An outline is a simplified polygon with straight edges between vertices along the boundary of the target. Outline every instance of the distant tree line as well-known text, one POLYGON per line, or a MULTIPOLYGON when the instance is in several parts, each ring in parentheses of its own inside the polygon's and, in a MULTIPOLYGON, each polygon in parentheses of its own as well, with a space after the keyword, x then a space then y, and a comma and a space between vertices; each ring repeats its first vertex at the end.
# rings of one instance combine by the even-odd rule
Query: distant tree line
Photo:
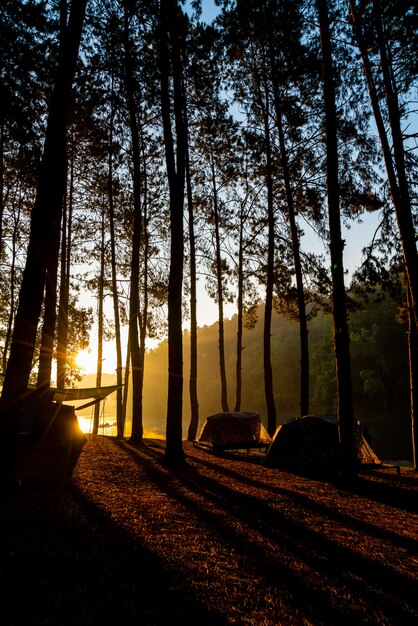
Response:
POLYGON ((346 293, 342 225, 360 219, 365 212, 379 212, 382 224, 370 243, 353 285, 357 290, 397 289, 400 271, 405 275, 404 301, 407 324, 411 422, 414 426, 418 284, 415 218, 416 135, 413 124, 415 110, 417 26, 413 0, 403 2, 308 0, 219 1, 218 17, 209 25, 201 20, 201 2, 195 1, 187 13, 179 0, 103 0, 5 1, 0 8, 2 34, 0 48, 0 230, 2 306, 0 312, 4 380, 1 403, 5 465, 10 465, 21 413, 32 403, 40 432, 44 429, 54 359, 57 363, 57 385, 69 384, 77 374, 71 364, 75 352, 87 339, 94 315, 80 305, 80 293, 88 289, 98 297, 95 318, 99 334, 96 385, 101 386, 102 342, 108 335, 114 336, 118 390, 116 415, 119 438, 124 436, 128 399, 121 389, 130 379, 132 440, 143 442, 143 392, 147 338, 167 336, 166 462, 183 464, 184 382, 187 378, 191 410, 188 438, 194 439, 198 425, 202 375, 198 354, 197 284, 200 278, 218 307, 219 408, 240 410, 246 400, 243 332, 254 325, 255 311, 262 311, 262 382, 268 430, 272 435, 277 425, 280 380, 284 376, 272 324, 275 307, 298 323, 298 340, 292 353, 300 415, 311 412, 324 388, 318 384, 320 369, 309 343, 313 318, 320 306, 332 313, 334 353, 320 367, 332 369, 345 476, 354 475, 355 413, 353 394, 362 379, 370 401, 381 385, 389 393, 386 373, 367 366, 367 354, 352 365, 350 347, 377 343, 377 330, 368 329, 359 337, 349 326, 350 295, 346 293), (235 350, 226 345, 224 303, 237 302, 235 350), (304 233, 311 230, 324 240, 324 256, 305 251, 304 233), (129 326, 129 341, 123 350, 121 328, 129 326), (190 326, 186 360, 183 333, 186 322, 190 326), (105 319, 105 298, 112 303, 112 319, 105 319), (29 380, 36 381, 36 391, 28 393, 29 380))
MULTIPOLYGON (((375 424, 373 430, 384 430, 385 419, 399 423, 398 433, 407 425, 409 410, 409 384, 407 338, 408 327, 404 309, 398 305, 399 299, 379 289, 365 298, 349 292, 356 304, 349 317, 353 379, 353 395, 354 417, 363 424, 375 424)), ((299 340, 298 324, 275 312, 272 318, 272 361, 278 424, 300 415, 299 390, 299 362, 293 356, 298 352, 299 340)), ((332 316, 321 309, 309 323, 310 349, 310 384, 311 390, 310 407, 313 414, 336 414, 338 408, 333 357, 332 316)), ((242 374, 242 405, 245 410, 259 412, 264 422, 266 417, 266 405, 263 391, 262 310, 261 304, 258 311, 258 322, 251 330, 245 329, 243 335, 242 374)), ((217 324, 198 329, 198 393, 200 400, 200 428, 207 416, 219 412, 220 380, 217 366, 218 342, 217 324)), ((167 342, 163 341, 157 348, 147 353, 144 386, 144 427, 149 432, 164 433, 164 402, 166 383, 167 342)), ((228 382, 232 386, 235 381, 236 316, 225 322, 226 371, 228 382)), ((185 368, 189 367, 188 350, 190 343, 190 333, 186 332, 183 339, 186 353, 185 368)), ((184 430, 186 435, 190 412, 190 403, 184 402, 184 430)), ((403 443, 403 450, 410 450, 410 438, 403 443)))

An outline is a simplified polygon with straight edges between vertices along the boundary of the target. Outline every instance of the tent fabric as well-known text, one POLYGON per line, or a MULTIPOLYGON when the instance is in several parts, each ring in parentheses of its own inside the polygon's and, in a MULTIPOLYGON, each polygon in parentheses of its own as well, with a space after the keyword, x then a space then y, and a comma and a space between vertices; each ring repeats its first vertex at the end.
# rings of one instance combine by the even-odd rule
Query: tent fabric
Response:
POLYGON ((79 425, 75 411, 73 406, 54 403, 51 406, 51 410, 50 421, 47 432, 47 437, 55 439, 69 439, 69 440, 85 442, 86 439, 79 425))
MULTIPOLYGON (((267 459, 280 467, 291 471, 310 472, 337 471, 341 466, 341 454, 338 429, 338 421, 336 416, 315 415, 309 415, 290 420, 277 428, 267 452, 267 459)), ((365 440, 359 428, 356 435, 357 441, 357 458, 359 463, 380 465, 380 461, 370 446, 365 440)))
POLYGON ((357 447, 358 460, 359 460, 361 464, 366 465, 381 465, 382 463, 373 450, 370 444, 366 440, 363 435, 360 435, 360 441, 357 447))
POLYGON ((33 436, 35 440, 43 441, 70 442, 72 447, 78 447, 84 445, 86 438, 81 429, 73 406, 65 405, 60 403, 50 402, 46 411, 38 414, 28 413, 22 417, 20 425, 20 433, 33 436))
POLYGON ((258 413, 248 412, 235 412, 231 411, 208 416, 201 430, 200 436, 196 443, 208 447, 221 449, 232 448, 245 448, 267 446, 271 440, 262 424, 258 413))

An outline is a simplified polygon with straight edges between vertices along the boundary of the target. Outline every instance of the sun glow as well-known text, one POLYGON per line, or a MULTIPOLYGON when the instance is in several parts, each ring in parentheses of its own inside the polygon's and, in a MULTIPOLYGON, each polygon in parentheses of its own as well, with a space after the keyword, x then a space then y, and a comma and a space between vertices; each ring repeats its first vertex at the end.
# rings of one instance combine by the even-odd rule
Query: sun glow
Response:
POLYGON ((79 425, 81 429, 84 433, 91 433, 92 431, 93 425, 93 421, 92 417, 78 416, 77 417, 77 418, 79 425))
POLYGON ((77 353, 75 360, 77 367, 81 369, 85 373, 95 373, 97 366, 97 358, 89 347, 85 349, 81 350, 77 353))
MULTIPOLYGON (((104 435, 116 435, 117 431, 116 425, 116 421, 111 417, 107 418, 99 417, 99 426, 98 433, 104 435)), ((90 416, 77 416, 78 423, 82 431, 87 434, 92 433, 93 429, 94 422, 93 415, 93 410, 90 416)))
MULTIPOLYGON (((88 347, 79 351, 75 358, 75 363, 81 370, 82 375, 87 374, 93 374, 97 372, 97 338, 94 334, 90 339, 90 343, 88 347)), ((102 373, 115 374, 116 368, 116 356, 115 341, 104 341, 102 348, 102 373)))

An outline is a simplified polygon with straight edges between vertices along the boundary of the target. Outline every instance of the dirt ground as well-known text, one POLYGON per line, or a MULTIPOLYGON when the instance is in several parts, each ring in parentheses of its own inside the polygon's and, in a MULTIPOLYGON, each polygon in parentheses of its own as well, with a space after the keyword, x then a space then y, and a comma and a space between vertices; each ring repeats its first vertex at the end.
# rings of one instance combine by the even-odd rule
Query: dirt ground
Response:
POLYGON ((184 443, 188 466, 173 471, 163 465, 164 441, 148 439, 142 448, 113 438, 89 436, 78 456, 60 445, 50 448, 47 456, 26 444, 22 447, 16 481, 2 500, 0 582, 2 621, 6 626, 44 624, 58 626, 111 625, 219 625, 223 624, 276 625, 401 625, 418 623, 418 474, 402 468, 400 478, 393 468, 364 473, 350 490, 330 482, 304 477, 267 467, 258 455, 213 454, 184 443))

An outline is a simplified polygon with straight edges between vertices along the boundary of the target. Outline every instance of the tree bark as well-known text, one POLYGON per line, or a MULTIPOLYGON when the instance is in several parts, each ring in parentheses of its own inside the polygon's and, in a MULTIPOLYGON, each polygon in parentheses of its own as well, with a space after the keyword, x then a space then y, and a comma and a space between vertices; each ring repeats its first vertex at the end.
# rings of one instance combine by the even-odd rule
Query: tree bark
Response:
POLYGON ((61 256, 60 287, 57 332, 57 387, 65 387, 66 378, 67 356, 68 332, 68 318, 69 296, 70 279, 72 231, 73 198, 74 184, 74 141, 71 141, 70 157, 69 164, 69 189, 68 194, 66 189, 63 202, 62 234, 61 241, 61 256))
POLYGON ((273 191, 273 174, 272 151, 270 132, 270 105, 267 84, 265 63, 263 63, 263 77, 264 87, 262 88, 260 76, 255 65, 253 70, 258 104, 261 110, 264 134, 265 162, 265 182, 267 193, 267 249, 266 272, 266 284, 263 333, 263 361, 265 397, 267 413, 267 432, 272 436, 276 430, 277 416, 274 396, 273 373, 271 359, 271 333, 273 302, 275 262, 275 217, 273 191))
POLYGON ((265 121, 266 166, 267 206, 268 234, 267 265, 266 288, 264 318, 263 341, 263 357, 265 394, 267 410, 267 423, 268 433, 272 436, 276 429, 276 410, 274 397, 273 374, 271 360, 271 332, 273 301, 274 275, 275 224, 275 219, 273 201, 273 181, 271 151, 270 134, 268 123, 268 117, 265 121))
POLYGON ((125 368, 124 372, 123 403, 123 412, 124 420, 126 423, 127 408, 129 392, 129 383, 130 371, 131 353, 130 348, 129 335, 128 338, 126 350, 125 368))
POLYGON ((188 432, 188 440, 192 441, 196 438, 199 420, 199 408, 197 388, 197 376, 198 372, 197 351, 197 297, 196 292, 197 282, 196 259, 196 249, 194 225, 194 213, 190 166, 189 151, 187 146, 185 166, 187 196, 189 228, 190 268, 190 366, 189 389, 191 413, 191 417, 188 432))
POLYGON ((412 448, 413 458, 412 456, 414 470, 418 472, 418 429, 416 425, 416 418, 418 403, 418 334, 412 302, 411 292, 406 279, 407 302, 408 312, 408 346, 409 352, 410 382, 410 395, 412 448))
POLYGON ((9 313, 5 335, 3 356, 2 359, 2 372, 6 372, 8 354, 13 330, 13 322, 15 314, 16 300, 16 271, 17 249, 17 238, 20 225, 21 205, 22 203, 20 195, 19 197, 17 215, 15 213, 12 234, 12 254, 10 270, 10 285, 9 308, 9 313))
POLYGON ((234 411, 241 411, 242 381, 242 358, 243 320, 243 292, 244 288, 243 269, 244 254, 243 247, 243 231, 244 227, 243 206, 241 202, 240 211, 239 236, 238 251, 238 273, 237 296, 237 332, 236 355, 236 397, 234 411))
POLYGON ((148 278, 148 264, 150 244, 149 243, 148 216, 148 188, 147 161, 145 153, 145 146, 143 134, 143 128, 141 124, 140 138, 141 142, 142 167, 143 197, 142 208, 143 206, 142 217, 143 225, 142 229, 143 235, 143 265, 142 274, 143 278, 142 285, 142 294, 143 298, 142 309, 140 310, 138 319, 139 325, 139 371, 138 382, 139 386, 138 395, 139 406, 138 411, 140 418, 141 426, 143 419, 143 392, 145 369, 146 344, 148 323, 149 307, 148 278))
POLYGON ((182 14, 177 0, 160 0, 160 62, 161 84, 161 104, 167 172, 168 177, 170 202, 170 228, 171 242, 168 293, 168 388, 165 461, 172 465, 183 464, 185 459, 182 443, 183 362, 182 329, 182 293, 184 246, 183 233, 183 213, 185 170, 185 157, 187 140, 184 119, 184 96, 182 92, 182 66, 181 49, 183 38, 179 22, 182 14), (174 144, 170 112, 170 91, 169 87, 171 70, 173 85, 173 102, 176 138, 176 149, 174 144))
POLYGON ((417 455, 415 419, 416 396, 415 374, 417 366, 418 343, 416 339, 417 329, 411 328, 411 311, 417 326, 418 318, 417 306, 418 300, 418 261, 415 236, 415 230, 412 213, 410 196, 406 172, 404 150, 400 121, 400 115, 396 88, 386 48, 386 44, 381 16, 380 2, 374 2, 376 24, 387 107, 393 143, 393 153, 392 153, 368 53, 368 48, 364 37, 361 13, 357 7, 355 0, 350 0, 350 4, 353 27, 361 56, 368 89, 376 124, 378 131, 388 179, 390 193, 396 216, 403 253, 404 261, 408 284, 409 337, 409 357, 412 439, 414 458, 414 466, 417 466, 416 454, 417 455))
POLYGON ((112 77, 111 102, 109 140, 108 169, 108 198, 109 216, 110 238, 112 291, 115 331, 116 357, 116 379, 117 383, 116 400, 116 412, 117 434, 117 438, 123 438, 124 434, 124 423, 122 411, 123 392, 122 365, 122 356, 120 322, 119 301, 118 293, 117 272, 116 251, 115 228, 114 224, 115 220, 113 180, 113 136, 114 114, 114 100, 113 77, 112 77))
POLYGON ((132 374, 132 423, 131 440, 142 444, 143 436, 142 409, 142 367, 140 350, 138 321, 140 312, 139 284, 140 280, 140 251, 142 235, 141 181, 140 150, 140 143, 135 98, 135 91, 133 63, 129 25, 128 3, 124 2, 124 35, 125 57, 125 85, 131 135, 131 142, 133 173, 133 223, 132 246, 130 285, 129 314, 129 342, 131 354, 132 374))
MULTIPOLYGON (((98 340, 96 374, 96 387, 100 387, 102 383, 103 348, 103 312, 104 290, 105 255, 105 209, 102 207, 101 224, 101 236, 100 259, 100 270, 98 280, 98 300, 97 319, 98 329, 97 334, 98 340)), ((100 413, 101 403, 97 402, 94 406, 93 427, 93 434, 97 435, 99 431, 100 413)))
POLYGON ((0 259, 2 258, 3 252, 3 227, 4 205, 4 120, 3 107, 0 103, 0 259))
POLYGON ((38 423, 37 428, 38 434, 42 433, 47 426, 45 418, 48 414, 48 406, 49 398, 47 393, 51 384, 52 363, 57 313, 56 308, 57 304, 58 268, 59 260, 60 222, 56 222, 49 251, 50 252, 47 264, 44 310, 44 316, 42 328, 37 383, 37 387, 40 392, 40 402, 37 412, 36 418, 38 423))
POLYGON ((399 106, 397 89, 392 65, 390 61, 384 29, 380 0, 373 0, 374 9, 383 78, 393 145, 394 160, 397 174, 400 204, 396 212, 402 245, 411 293, 412 302, 416 321, 418 324, 418 258, 416 244, 416 238, 411 206, 409 187, 406 173, 405 154, 401 126, 401 116, 399 106))
POLYGON ((403 253, 405 266, 411 288, 412 303, 417 324, 418 322, 418 258, 415 237, 415 231, 412 213, 410 196, 406 173, 403 141, 400 123, 400 115, 396 89, 394 82, 387 51, 381 16, 380 2, 373 1, 374 5, 382 71, 388 112, 393 144, 393 156, 385 125, 366 44, 364 37, 361 14, 354 0, 350 0, 351 13, 354 32, 357 40, 361 56, 374 116, 379 135, 388 178, 388 182, 392 201, 396 215, 403 253))
POLYGON ((70 102, 71 88, 75 73, 87 0, 72 0, 68 25, 60 52, 55 85, 51 95, 45 141, 36 198, 31 217, 31 230, 14 329, 10 353, 2 392, 1 417, 7 431, 2 439, 6 447, 5 455, 0 454, 5 469, 13 463, 15 445, 22 399, 26 396, 43 297, 46 277, 48 250, 52 243, 55 224, 61 222, 62 204, 65 182, 65 156, 67 117, 70 102))
POLYGON ((222 411, 229 412, 225 356, 224 323, 223 300, 222 271, 222 264, 220 238, 220 223, 218 196, 213 151, 211 150, 210 158, 211 162, 211 173, 212 181, 213 203, 214 217, 215 239, 216 272, 217 286, 218 310, 218 348, 220 373, 221 391, 221 403, 222 411))
POLYGON ((352 387, 349 343, 343 261, 343 249, 344 245, 341 234, 341 225, 339 197, 338 147, 337 134, 337 121, 335 95, 335 90, 327 0, 317 0, 321 40, 324 93, 326 148, 326 169, 329 219, 333 314, 334 326, 334 344, 336 360, 337 389, 338 397, 338 416, 339 430, 342 458, 342 469, 344 477, 349 480, 356 474, 355 431, 353 412, 352 387))
POLYGON ((308 336, 308 326, 306 312, 302 266, 300 250, 300 243, 295 211, 289 166, 289 162, 283 128, 283 121, 277 82, 275 79, 273 69, 273 77, 274 99, 276 118, 276 123, 278 132, 280 156, 283 176, 291 237, 295 270, 299 324, 300 348, 300 412, 301 416, 309 414, 309 359, 308 336))
POLYGON ((67 117, 70 99, 71 87, 75 72, 86 4, 87 0, 72 0, 70 18, 60 55, 55 86, 51 97, 43 156, 36 198, 31 217, 31 231, 14 328, 10 355, 6 372, 2 395, 3 404, 23 396, 26 392, 31 366, 46 279, 48 252, 52 242, 56 224, 60 222, 65 179, 65 156, 67 117))

